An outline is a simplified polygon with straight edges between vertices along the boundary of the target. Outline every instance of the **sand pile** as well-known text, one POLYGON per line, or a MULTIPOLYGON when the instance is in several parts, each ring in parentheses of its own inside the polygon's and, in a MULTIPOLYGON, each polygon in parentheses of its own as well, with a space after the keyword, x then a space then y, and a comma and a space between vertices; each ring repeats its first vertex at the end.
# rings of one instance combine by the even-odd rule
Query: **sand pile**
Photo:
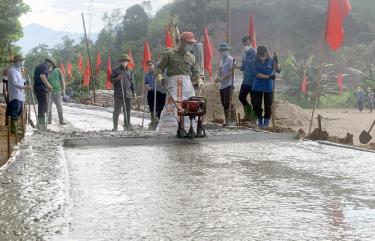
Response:
POLYGON ((302 108, 290 103, 290 102, 283 100, 278 99, 277 101, 276 99, 276 125, 279 126, 284 127, 288 127, 297 130, 302 127, 310 125, 309 124, 311 116, 304 110, 302 108))
MULTIPOLYGON (((276 122, 277 126, 284 128, 290 128, 296 131, 302 127, 308 126, 310 118, 309 114, 301 108, 284 100, 276 100, 276 122)), ((220 99, 219 86, 215 84, 210 84, 205 86, 202 92, 203 97, 207 98, 207 111, 205 119, 209 122, 214 120, 213 115, 217 119, 223 119, 224 117, 223 108, 220 99)), ((239 87, 234 90, 234 99, 236 111, 240 113, 243 118, 244 115, 242 106, 238 98, 239 94, 239 87)))
MULTIPOLYGON (((219 85, 220 84, 208 84, 210 85, 206 85, 202 91, 202 95, 207 101, 207 111, 205 116, 205 120, 209 122, 213 121, 215 115, 215 119, 224 119, 224 113, 220 98, 219 85)), ((242 106, 238 98, 239 94, 239 87, 234 90, 233 97, 234 102, 237 113, 239 112, 243 118, 243 113, 242 106)))

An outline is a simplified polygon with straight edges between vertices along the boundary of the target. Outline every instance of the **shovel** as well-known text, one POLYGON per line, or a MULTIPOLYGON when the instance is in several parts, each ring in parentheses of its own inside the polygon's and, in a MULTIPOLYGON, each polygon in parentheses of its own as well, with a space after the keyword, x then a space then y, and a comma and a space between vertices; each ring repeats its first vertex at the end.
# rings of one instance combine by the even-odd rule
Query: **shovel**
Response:
POLYGON ((371 126, 368 132, 367 133, 364 129, 361 133, 359 137, 359 139, 361 143, 362 144, 366 144, 372 139, 372 135, 371 137, 370 133, 373 128, 375 124, 375 119, 371 126))

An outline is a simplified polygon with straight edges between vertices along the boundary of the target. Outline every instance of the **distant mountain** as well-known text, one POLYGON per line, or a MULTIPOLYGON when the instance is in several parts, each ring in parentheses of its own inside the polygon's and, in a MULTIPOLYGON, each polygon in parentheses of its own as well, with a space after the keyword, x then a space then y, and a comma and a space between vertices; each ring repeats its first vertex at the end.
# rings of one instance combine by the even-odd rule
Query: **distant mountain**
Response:
MULTIPOLYGON (((31 49, 40 44, 47 44, 51 48, 62 42, 62 37, 67 36, 72 39, 73 39, 77 42, 80 41, 83 36, 83 33, 75 33, 60 31, 56 31, 48 28, 41 25, 35 24, 34 23, 24 27, 23 32, 24 30, 24 36, 17 44, 22 47, 23 54, 27 54, 31 49)), ((96 41, 98 34, 94 33, 90 36, 93 41, 96 41)))

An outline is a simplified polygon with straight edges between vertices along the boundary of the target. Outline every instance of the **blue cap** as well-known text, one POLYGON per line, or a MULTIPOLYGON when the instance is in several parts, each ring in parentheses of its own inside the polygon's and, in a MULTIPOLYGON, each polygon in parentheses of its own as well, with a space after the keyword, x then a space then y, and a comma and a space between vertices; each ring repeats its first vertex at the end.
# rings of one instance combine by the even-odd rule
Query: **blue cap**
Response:
POLYGON ((218 47, 218 49, 219 51, 224 50, 230 50, 230 48, 229 44, 225 43, 220 43, 218 47))

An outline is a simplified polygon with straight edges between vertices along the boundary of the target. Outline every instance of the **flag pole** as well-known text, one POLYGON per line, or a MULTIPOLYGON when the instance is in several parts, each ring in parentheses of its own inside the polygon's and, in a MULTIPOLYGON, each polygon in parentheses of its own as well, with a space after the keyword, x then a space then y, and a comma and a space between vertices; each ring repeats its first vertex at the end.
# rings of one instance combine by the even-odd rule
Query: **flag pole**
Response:
MULTIPOLYGON (((93 71, 92 66, 90 53, 88 41, 86 29, 84 15, 82 12, 82 19, 84 31, 85 39, 86 46, 87 50, 91 73, 90 78, 91 81, 90 81, 92 85, 93 91, 94 102, 96 103, 96 96, 95 89, 95 85, 93 77, 93 71)), ((89 86, 88 89, 89 91, 89 86)))
POLYGON ((226 41, 229 46, 230 44, 230 0, 227 0, 226 7, 226 41))

